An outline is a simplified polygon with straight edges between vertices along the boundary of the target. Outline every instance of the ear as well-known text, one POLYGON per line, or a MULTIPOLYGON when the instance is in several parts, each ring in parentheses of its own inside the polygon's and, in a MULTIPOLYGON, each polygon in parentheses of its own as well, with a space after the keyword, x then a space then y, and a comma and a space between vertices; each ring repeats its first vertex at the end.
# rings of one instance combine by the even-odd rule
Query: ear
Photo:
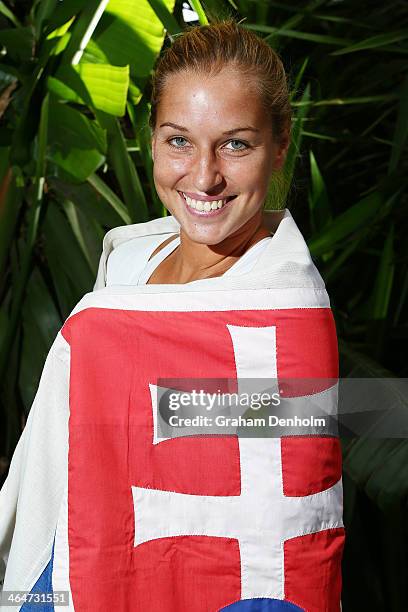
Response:
POLYGON ((152 159, 154 163, 155 153, 156 138, 153 132, 151 140, 151 149, 152 159))
POLYGON ((291 140, 290 135, 290 131, 291 130, 287 129, 282 137, 281 142, 277 145, 276 152, 273 163, 273 170, 280 170, 284 166, 291 140))

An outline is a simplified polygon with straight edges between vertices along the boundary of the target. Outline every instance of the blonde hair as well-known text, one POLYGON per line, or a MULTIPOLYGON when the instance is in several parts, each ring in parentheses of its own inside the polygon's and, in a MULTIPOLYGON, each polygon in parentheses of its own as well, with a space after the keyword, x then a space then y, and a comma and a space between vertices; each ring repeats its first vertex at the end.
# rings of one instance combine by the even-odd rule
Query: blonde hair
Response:
POLYGON ((155 129, 158 106, 168 77, 172 74, 184 71, 192 71, 205 74, 216 74, 229 64, 237 68, 258 88, 263 105, 271 120, 272 132, 277 142, 282 142, 288 129, 290 129, 292 115, 285 69, 277 53, 255 33, 244 28, 231 19, 227 19, 206 25, 192 27, 176 37, 171 46, 167 48, 157 62, 152 80, 151 109, 149 122, 151 129, 155 129))

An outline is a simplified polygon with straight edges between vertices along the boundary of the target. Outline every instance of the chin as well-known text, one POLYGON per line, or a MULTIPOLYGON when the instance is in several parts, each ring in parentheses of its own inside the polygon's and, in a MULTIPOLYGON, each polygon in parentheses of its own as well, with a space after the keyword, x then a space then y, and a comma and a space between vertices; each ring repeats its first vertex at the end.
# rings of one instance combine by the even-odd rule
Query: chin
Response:
POLYGON ((223 233, 221 234, 219 233, 215 234, 211 233, 205 234, 199 231, 194 231, 189 228, 181 226, 183 230, 190 240, 199 244, 214 245, 220 243, 228 236, 223 233))

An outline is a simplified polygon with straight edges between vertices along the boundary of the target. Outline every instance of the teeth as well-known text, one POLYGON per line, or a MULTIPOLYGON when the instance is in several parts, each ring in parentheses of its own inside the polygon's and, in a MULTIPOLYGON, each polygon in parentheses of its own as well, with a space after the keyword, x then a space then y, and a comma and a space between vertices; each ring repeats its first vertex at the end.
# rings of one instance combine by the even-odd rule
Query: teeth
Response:
POLYGON ((210 202, 206 202, 193 199, 183 193, 183 195, 187 203, 190 207, 199 211, 205 211, 207 212, 211 210, 215 210, 221 208, 227 201, 227 199, 223 200, 219 200, 210 202))

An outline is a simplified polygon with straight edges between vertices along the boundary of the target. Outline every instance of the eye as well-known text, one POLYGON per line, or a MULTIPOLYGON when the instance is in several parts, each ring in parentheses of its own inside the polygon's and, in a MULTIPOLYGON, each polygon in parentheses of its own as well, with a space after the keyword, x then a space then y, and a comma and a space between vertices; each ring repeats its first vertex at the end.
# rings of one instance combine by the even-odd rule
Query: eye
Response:
POLYGON ((237 144, 242 146, 239 148, 233 147, 230 149, 228 150, 237 151, 242 151, 248 148, 248 145, 242 141, 238 140, 232 140, 227 143, 232 145, 237 144))
POLYGON ((175 148, 177 148, 179 149, 184 147, 187 141, 184 137, 178 136, 177 137, 173 137, 168 140, 168 143, 175 148), (172 141, 181 141, 185 141, 185 143, 182 143, 178 142, 178 144, 173 144, 172 141))
MULTIPOLYGON (((186 138, 181 136, 176 136, 171 138, 167 141, 170 146, 177 149, 181 150, 185 148, 188 142, 186 138)), ((232 147, 226 150, 237 152, 244 151, 249 148, 248 144, 242 141, 234 139, 235 140, 231 140, 226 143, 232 147), (238 145, 238 147, 235 146, 238 145)))

